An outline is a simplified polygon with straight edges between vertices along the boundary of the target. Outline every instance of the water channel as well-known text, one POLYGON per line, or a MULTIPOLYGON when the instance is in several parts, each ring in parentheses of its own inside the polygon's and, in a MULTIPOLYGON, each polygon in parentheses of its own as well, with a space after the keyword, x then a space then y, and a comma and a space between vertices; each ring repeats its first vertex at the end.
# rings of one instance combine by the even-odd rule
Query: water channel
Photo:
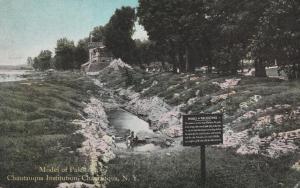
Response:
MULTIPOLYGON (((155 136, 155 133, 150 129, 149 124, 135 115, 128 112, 122 109, 118 109, 118 110, 113 111, 108 114, 110 123, 111 126, 116 130, 115 133, 116 138, 118 138, 116 144, 119 149, 127 149, 125 138, 130 134, 130 131, 134 131, 135 134, 140 135, 146 135, 150 136, 148 138, 155 136)), ((152 143, 147 143, 145 144, 139 145, 133 148, 134 151, 143 152, 151 151, 156 150, 162 148, 158 145, 156 145, 152 143)))

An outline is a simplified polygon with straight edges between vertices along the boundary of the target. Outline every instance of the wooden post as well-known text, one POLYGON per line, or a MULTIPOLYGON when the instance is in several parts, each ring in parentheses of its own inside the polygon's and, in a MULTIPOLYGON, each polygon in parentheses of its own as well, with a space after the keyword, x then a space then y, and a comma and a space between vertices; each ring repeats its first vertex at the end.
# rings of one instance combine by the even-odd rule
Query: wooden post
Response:
POLYGON ((206 182, 206 168, 205 153, 205 145, 201 145, 201 188, 205 188, 206 182))

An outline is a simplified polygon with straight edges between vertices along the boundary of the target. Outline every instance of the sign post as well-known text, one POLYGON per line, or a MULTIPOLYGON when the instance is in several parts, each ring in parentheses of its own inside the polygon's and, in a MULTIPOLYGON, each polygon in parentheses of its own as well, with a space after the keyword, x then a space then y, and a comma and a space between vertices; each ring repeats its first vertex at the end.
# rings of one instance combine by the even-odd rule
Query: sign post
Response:
POLYGON ((206 172, 205 149, 205 145, 211 145, 223 143, 223 131, 222 114, 199 114, 197 115, 183 115, 183 146, 201 146, 201 184, 204 188, 206 184, 206 172))
POLYGON ((205 145, 201 145, 201 178, 202 182, 201 180, 202 184, 201 183, 202 187, 205 187, 206 181, 206 169, 205 154, 205 145))

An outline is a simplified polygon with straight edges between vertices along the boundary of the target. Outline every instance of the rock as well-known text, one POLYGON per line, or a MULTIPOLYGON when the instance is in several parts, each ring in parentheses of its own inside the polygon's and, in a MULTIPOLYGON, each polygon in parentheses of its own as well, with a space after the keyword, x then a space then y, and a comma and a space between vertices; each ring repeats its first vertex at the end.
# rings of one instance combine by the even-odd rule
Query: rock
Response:
POLYGON ((246 109, 250 107, 252 105, 258 102, 262 97, 259 95, 255 95, 251 97, 246 101, 241 103, 240 103, 239 107, 242 109, 246 109))
POLYGON ((111 68, 115 71, 117 71, 121 68, 126 68, 131 69, 133 68, 129 65, 125 63, 120 59, 116 59, 111 62, 110 63, 107 67, 107 68, 111 68))
POLYGON ((239 82, 241 79, 226 79, 225 82, 221 83, 216 82, 212 82, 212 84, 218 85, 222 89, 234 88, 239 82))
POLYGON ((168 136, 172 137, 173 138, 182 136, 182 134, 183 134, 181 125, 177 125, 179 126, 172 126, 164 130, 164 133, 168 136))
POLYGON ((194 77, 190 77, 189 80, 192 81, 199 80, 200 78, 196 76, 192 76, 194 77))
POLYGON ((274 118, 274 122, 277 124, 281 124, 279 125, 283 124, 284 119, 284 115, 280 114, 281 115, 275 115, 274 118))
POLYGON ((195 98, 190 98, 187 102, 188 105, 192 105, 193 104, 198 100, 200 99, 197 97, 193 97, 195 98))
POLYGON ((147 82, 146 81, 145 79, 144 79, 142 79, 140 83, 141 85, 147 82))
POLYGON ((156 81, 152 81, 154 82, 151 84, 151 88, 152 87, 158 84, 158 81, 154 80, 156 81))
POLYGON ((264 113, 264 110, 260 109, 256 109, 257 116, 258 115, 262 115, 260 114, 264 113))
POLYGON ((227 94, 224 94, 216 96, 212 96, 211 100, 209 101, 213 103, 214 103, 218 102, 222 100, 226 100, 229 96, 236 94, 236 92, 234 91, 231 92, 227 94))
POLYGON ((244 145, 242 145, 237 151, 238 154, 245 155, 258 154, 259 149, 257 148, 244 145))
POLYGON ((260 128, 267 125, 271 123, 271 116, 269 115, 267 116, 259 117, 255 123, 254 122, 254 127, 260 128))
MULTIPOLYGON (((107 116, 105 112, 103 103, 95 98, 91 98, 89 102, 84 109, 84 111, 88 116, 82 120, 74 120, 73 123, 81 125, 81 129, 76 132, 81 134, 85 137, 85 141, 82 143, 82 147, 77 150, 89 161, 89 166, 90 172, 92 176, 99 174, 106 175, 102 168, 104 167, 100 161, 99 163, 99 157, 102 162, 106 163, 115 157, 114 153, 113 153, 111 148, 114 143, 114 139, 106 134, 103 130, 107 127, 108 123, 107 116)), ((60 184, 60 188, 64 188, 64 186, 70 188, 75 188, 85 186, 89 188, 96 187, 100 184, 96 179, 93 183, 96 185, 86 184, 81 182, 60 184)))
POLYGON ((250 111, 246 112, 243 116, 242 115, 243 119, 248 119, 253 118, 256 114, 256 112, 254 111, 250 111))
POLYGON ((228 130, 224 132, 223 137, 223 143, 222 145, 218 145, 215 147, 226 148, 235 148, 239 147, 242 143, 245 143, 248 139, 249 141, 248 129, 240 132, 233 132, 232 130, 228 130))
POLYGON ((94 185, 81 182, 76 182, 72 183, 60 183, 57 188, 84 188, 82 187, 87 188, 96 188, 96 186, 94 185))
POLYGON ((171 86, 166 89, 169 90, 170 90, 175 88, 179 86, 181 84, 177 84, 175 85, 171 85, 171 86))
POLYGON ((300 160, 296 162, 292 167, 292 169, 293 169, 300 172, 300 160))
POLYGON ((101 154, 101 158, 104 163, 108 163, 108 162, 116 157, 114 153, 111 151, 107 151, 109 152, 105 152, 102 156, 101 154))

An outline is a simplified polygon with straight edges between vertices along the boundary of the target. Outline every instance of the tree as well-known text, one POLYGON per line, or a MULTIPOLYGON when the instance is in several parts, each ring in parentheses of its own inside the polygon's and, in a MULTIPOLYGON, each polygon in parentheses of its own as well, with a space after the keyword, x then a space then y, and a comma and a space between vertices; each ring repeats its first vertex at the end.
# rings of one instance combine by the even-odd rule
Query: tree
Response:
POLYGON ((140 23, 147 30, 150 40, 154 41, 159 46, 164 46, 169 55, 169 59, 173 64, 175 70, 179 68, 180 70, 185 71, 193 72, 196 66, 210 62, 211 65, 211 53, 206 53, 205 48, 208 48, 209 42, 207 39, 210 21, 207 16, 207 5, 206 1, 198 0, 164 0, 160 1, 150 0, 139 0, 138 14, 140 23))
POLYGON ((181 16, 184 12, 189 10, 184 8, 187 3, 182 0, 163 0, 159 1, 151 0, 139 0, 139 5, 137 15, 138 15, 140 24, 143 25, 149 36, 150 40, 155 42, 157 46, 164 46, 169 50, 170 58, 175 70, 179 68, 183 69, 183 55, 182 42, 181 34, 179 30, 180 26, 179 21, 181 16))
POLYGON ((254 1, 240 0, 220 0, 215 3, 211 3, 210 6, 211 11, 210 12, 211 19, 213 20, 216 31, 213 36, 213 54, 216 68, 221 72, 229 74, 236 74, 238 69, 243 69, 242 60, 246 58, 249 53, 249 44, 250 46, 252 36, 257 33, 257 27, 259 19, 263 13, 267 3, 266 1, 252 0, 254 1))
POLYGON ((274 64, 275 60, 276 60, 280 68, 285 71, 288 75, 290 79, 300 79, 300 64, 299 60, 300 56, 300 26, 299 22, 300 10, 300 2, 296 0, 270 0, 268 6, 260 20, 259 31, 252 42, 252 53, 256 60, 263 66, 274 64))
POLYGON ((64 70, 73 69, 77 67, 74 64, 74 51, 75 49, 74 42, 69 40, 66 38, 62 38, 57 41, 57 45, 55 49, 55 57, 54 65, 55 63, 55 68, 59 70, 64 70))
POLYGON ((114 14, 110 19, 109 23, 105 26, 105 35, 104 40, 105 44, 107 47, 112 53, 116 58, 120 58, 124 61, 128 63, 132 63, 134 61, 135 57, 134 58, 135 45, 134 40, 131 38, 133 33, 133 28, 136 18, 135 11, 133 8, 129 7, 122 7, 121 9, 117 9, 114 14))
POLYGON ((33 65, 34 61, 33 61, 32 57, 28 57, 26 61, 26 64, 31 67, 33 67, 33 65))
POLYGON ((33 59, 33 68, 37 70, 43 71, 49 69, 51 66, 51 62, 52 52, 48 50, 42 50, 38 56, 33 59))
POLYGON ((80 69, 81 65, 85 63, 89 60, 88 43, 88 39, 82 39, 84 40, 79 40, 78 44, 77 45, 74 50, 74 68, 76 69, 80 69))
POLYGON ((93 31, 91 31, 91 38, 93 42, 103 42, 105 39, 105 27, 103 26, 96 26, 98 27, 94 27, 93 31))
POLYGON ((137 55, 139 62, 141 62, 141 64, 149 64, 152 62, 156 61, 160 61, 164 62, 164 53, 154 42, 147 40, 145 41, 135 40, 137 55))
POLYGON ((196 66, 208 66, 210 72, 213 65, 221 72, 232 74, 236 74, 238 69, 241 68, 241 60, 245 58, 249 51, 248 47, 250 43, 250 39, 256 31, 256 26, 259 18, 263 12, 266 3, 258 0, 249 1, 245 0, 163 0, 159 1, 153 0, 139 0, 138 14, 140 23, 142 24, 148 33, 150 40, 154 41, 158 44, 163 44, 169 47, 169 53, 175 68, 179 68, 190 72, 194 71, 196 66))

